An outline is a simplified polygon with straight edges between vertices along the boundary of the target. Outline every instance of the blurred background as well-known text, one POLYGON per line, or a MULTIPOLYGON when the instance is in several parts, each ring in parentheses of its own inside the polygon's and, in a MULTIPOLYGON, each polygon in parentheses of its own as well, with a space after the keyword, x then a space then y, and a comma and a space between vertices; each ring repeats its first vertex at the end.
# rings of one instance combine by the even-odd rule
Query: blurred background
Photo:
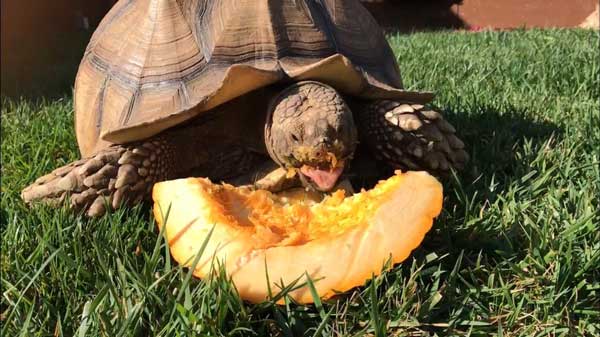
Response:
MULTIPOLYGON (((78 64, 87 43, 95 28, 117 0, 1 0, 1 94, 8 97, 44 95, 48 96, 61 95, 71 90, 78 64)), ((526 27, 598 27, 598 0, 462 0, 366 0, 362 2, 386 31, 405 33, 428 30, 459 29, 474 31, 485 29, 510 29, 526 27)))

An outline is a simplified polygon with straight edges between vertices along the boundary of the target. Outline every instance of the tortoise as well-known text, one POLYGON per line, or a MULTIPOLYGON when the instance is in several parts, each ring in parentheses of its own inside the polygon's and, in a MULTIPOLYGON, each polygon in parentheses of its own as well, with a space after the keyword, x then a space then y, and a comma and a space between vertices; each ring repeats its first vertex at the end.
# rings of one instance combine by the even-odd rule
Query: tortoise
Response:
POLYGON ((75 130, 82 159, 59 168, 40 178, 21 192, 27 204, 37 200, 58 204, 70 196, 70 206, 92 216, 99 216, 122 205, 139 203, 148 198, 155 182, 194 175, 221 181, 232 181, 250 176, 250 185, 274 191, 300 183, 322 192, 332 190, 351 166, 359 149, 391 168, 442 172, 462 167, 469 158, 454 128, 437 112, 424 107, 434 98, 432 92, 405 91, 396 59, 379 26, 358 1, 308 0, 257 1, 223 0, 124 0, 116 3, 96 29, 85 51, 76 77, 74 91, 75 130), (265 161, 275 164, 277 174, 260 168, 265 161))

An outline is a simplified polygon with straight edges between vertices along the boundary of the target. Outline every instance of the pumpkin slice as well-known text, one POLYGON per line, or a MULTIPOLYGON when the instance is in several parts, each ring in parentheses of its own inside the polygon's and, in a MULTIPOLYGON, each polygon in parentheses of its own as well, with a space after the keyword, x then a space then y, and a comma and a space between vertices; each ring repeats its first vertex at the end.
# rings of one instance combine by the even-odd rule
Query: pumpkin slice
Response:
MULTIPOLYGON (((252 302, 267 300, 269 288, 276 294, 282 283, 287 285, 298 279, 301 284, 309 274, 320 297, 327 298, 362 284, 374 274, 379 274, 383 266, 390 258, 393 263, 401 262, 420 244, 442 207, 442 186, 436 179, 424 172, 398 173, 372 189, 346 197, 341 189, 321 201, 315 200, 315 196, 297 192, 285 195, 275 195, 266 191, 254 191, 225 184, 214 184, 203 178, 189 178, 156 183, 153 190, 154 212, 159 228, 166 224, 163 218, 169 208, 165 231, 173 258, 179 263, 191 266, 208 234, 213 231, 206 247, 193 272, 196 277, 208 276, 216 258, 231 277, 241 297, 252 302), (267 284, 267 272, 271 284, 267 284)), ((289 293, 295 300, 301 303, 313 302, 310 290, 306 286, 289 293)))

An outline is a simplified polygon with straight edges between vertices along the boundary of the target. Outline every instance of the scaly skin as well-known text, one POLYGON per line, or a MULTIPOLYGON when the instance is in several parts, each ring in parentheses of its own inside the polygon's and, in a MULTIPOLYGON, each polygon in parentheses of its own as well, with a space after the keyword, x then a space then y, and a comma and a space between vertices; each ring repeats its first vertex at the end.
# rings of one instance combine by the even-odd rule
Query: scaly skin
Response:
POLYGON ((136 203, 141 201, 149 194, 154 183, 171 177, 175 174, 174 166, 167 164, 172 160, 173 152, 168 140, 163 137, 157 137, 147 141, 125 145, 114 145, 102 150, 92 157, 80 160, 57 169, 39 179, 22 191, 22 197, 25 202, 29 203, 35 200, 43 199, 50 202, 58 202, 64 200, 70 195, 70 207, 76 210, 86 210, 87 216, 98 216, 104 214, 107 206, 112 209, 116 209, 124 203, 136 203))
POLYGON ((216 154, 199 150, 195 159, 210 158, 210 162, 196 164, 194 158, 190 158, 194 153, 192 149, 183 145, 185 132, 173 132, 158 136, 145 141, 124 145, 114 145, 102 150, 94 156, 77 161, 57 169, 40 178, 22 191, 22 197, 25 202, 43 201, 58 205, 70 196, 70 206, 73 210, 85 212, 87 216, 94 217, 103 215, 108 210, 113 210, 126 205, 134 205, 150 198, 152 186, 157 182, 193 175, 209 176, 217 181, 242 174, 264 160, 264 157, 234 145, 218 148, 224 152, 216 154), (222 169, 209 169, 210 164, 222 169))
MULTIPOLYGON (((240 111, 224 105, 222 113, 196 120, 182 127, 166 131, 149 139, 122 145, 112 145, 87 158, 79 160, 59 168, 40 178, 22 191, 21 196, 26 203, 43 202, 57 206, 69 198, 71 209, 84 212, 91 217, 100 216, 109 211, 127 205, 136 204, 150 198, 152 186, 159 181, 190 176, 205 176, 217 181, 225 180, 241 175, 260 163, 266 161, 267 157, 240 144, 240 139, 232 138, 227 125, 232 126, 229 118, 240 111)), ((245 120, 238 118, 233 120, 243 125, 245 120)))
MULTIPOLYGON (((267 127, 269 136, 267 146, 278 164, 288 167, 291 152, 298 157, 296 165, 330 165, 330 153, 339 159, 351 156, 355 145, 356 131, 349 110, 337 92, 328 86, 314 82, 301 82, 279 93, 271 91, 257 92, 222 105, 203 117, 149 139, 123 145, 112 145, 89 157, 64 166, 41 178, 22 191, 22 198, 26 202, 44 201, 53 204, 59 204, 70 196, 70 205, 72 209, 83 211, 89 216, 99 216, 110 210, 126 205, 137 204, 150 197, 153 184, 163 180, 191 176, 204 176, 216 181, 231 179, 247 174, 266 159, 259 151, 265 147, 265 142, 255 130, 265 125, 263 116, 267 113, 269 100, 274 111, 267 127)), ((272 175, 265 172, 256 176, 255 187, 274 191, 297 185, 297 178, 286 174, 272 175)))
POLYGON ((360 105, 361 110, 358 115, 361 137, 367 144, 377 159, 385 162, 396 168, 407 170, 425 170, 433 173, 446 174, 451 168, 462 169, 468 160, 468 155, 464 150, 464 143, 455 135, 456 129, 443 118, 439 112, 427 109, 423 105, 399 102, 388 100, 379 100, 360 105))
MULTIPOLYGON (((343 98, 335 89, 319 82, 307 81, 294 84, 278 93, 272 91, 256 92, 218 107, 213 112, 177 128, 171 129, 151 138, 130 144, 109 146, 90 157, 68 164, 38 179, 21 193, 25 202, 44 201, 53 204, 59 204, 70 196, 70 207, 92 216, 99 216, 112 209, 141 202, 150 197, 153 184, 163 180, 191 176, 205 176, 217 181, 238 178, 244 175, 256 177, 253 187, 276 191, 297 185, 299 179, 304 185, 324 191, 331 189, 335 185, 319 186, 304 173, 314 174, 317 170, 320 178, 343 167, 351 161, 358 139, 355 117, 362 140, 376 157, 396 168, 446 173, 451 167, 461 168, 468 159, 463 143, 456 137, 454 128, 436 112, 425 108, 421 105, 382 100, 353 105, 357 116, 353 115, 343 98), (271 174, 266 170, 255 170, 267 158, 259 152, 265 148, 281 169, 271 174), (264 140, 256 131, 264 126, 264 140), (290 169, 295 170, 295 175, 288 175, 290 169)), ((340 175, 336 175, 328 181, 336 183, 340 175)))

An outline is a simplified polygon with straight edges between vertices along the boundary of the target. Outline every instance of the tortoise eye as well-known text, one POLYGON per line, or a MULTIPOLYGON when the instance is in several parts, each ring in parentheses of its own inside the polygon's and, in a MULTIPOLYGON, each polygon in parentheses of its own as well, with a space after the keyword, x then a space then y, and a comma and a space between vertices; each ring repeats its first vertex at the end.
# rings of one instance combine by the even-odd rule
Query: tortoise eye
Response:
POLYGON ((298 135, 297 137, 296 134, 292 134, 291 136, 294 141, 297 142, 299 141, 298 135))

